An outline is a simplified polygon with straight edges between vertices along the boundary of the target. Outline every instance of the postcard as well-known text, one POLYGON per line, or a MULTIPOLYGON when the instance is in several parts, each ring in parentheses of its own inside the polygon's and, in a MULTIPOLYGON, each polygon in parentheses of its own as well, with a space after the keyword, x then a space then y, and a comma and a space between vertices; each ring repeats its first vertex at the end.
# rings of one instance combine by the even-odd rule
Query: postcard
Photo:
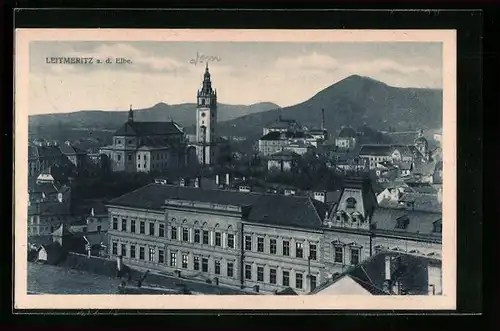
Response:
POLYGON ((15 283, 15 308, 22 309, 259 309, 437 310, 456 309, 456 32, 452 30, 235 30, 17 29, 15 35, 15 283))

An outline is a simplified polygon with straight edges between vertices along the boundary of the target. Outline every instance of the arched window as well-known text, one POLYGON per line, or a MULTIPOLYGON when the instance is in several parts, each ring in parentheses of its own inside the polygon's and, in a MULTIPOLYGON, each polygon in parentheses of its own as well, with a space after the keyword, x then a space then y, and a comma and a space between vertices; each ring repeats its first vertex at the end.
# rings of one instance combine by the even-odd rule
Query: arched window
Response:
POLYGON ((346 200, 347 208, 354 208, 356 207, 356 203, 357 203, 355 199, 352 197, 350 197, 346 200))

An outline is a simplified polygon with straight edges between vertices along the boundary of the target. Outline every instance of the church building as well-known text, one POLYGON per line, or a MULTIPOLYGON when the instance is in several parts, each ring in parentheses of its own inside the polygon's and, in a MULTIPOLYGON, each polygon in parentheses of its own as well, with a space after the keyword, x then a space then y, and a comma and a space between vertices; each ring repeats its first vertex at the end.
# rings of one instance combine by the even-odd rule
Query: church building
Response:
POLYGON ((224 142, 218 135, 217 128, 217 120, 218 116, 217 111, 217 91, 212 88, 211 77, 207 63, 202 84, 202 88, 198 90, 197 95, 196 129, 196 139, 195 144, 196 150, 196 154, 199 164, 204 165, 211 165, 215 164, 219 153, 224 142))

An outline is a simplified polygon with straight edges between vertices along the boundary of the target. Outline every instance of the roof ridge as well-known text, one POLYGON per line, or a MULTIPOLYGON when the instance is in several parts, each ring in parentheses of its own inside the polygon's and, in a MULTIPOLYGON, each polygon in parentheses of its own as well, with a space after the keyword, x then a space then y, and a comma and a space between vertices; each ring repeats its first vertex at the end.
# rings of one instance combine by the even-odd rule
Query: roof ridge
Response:
MULTIPOLYGON (((153 182, 138 188, 132 191, 128 192, 124 194, 114 198, 106 203, 104 204, 110 204, 114 201, 118 199, 129 195, 147 187, 153 185, 157 184, 153 182)), ((163 184, 159 184, 157 185, 161 185, 163 184)))

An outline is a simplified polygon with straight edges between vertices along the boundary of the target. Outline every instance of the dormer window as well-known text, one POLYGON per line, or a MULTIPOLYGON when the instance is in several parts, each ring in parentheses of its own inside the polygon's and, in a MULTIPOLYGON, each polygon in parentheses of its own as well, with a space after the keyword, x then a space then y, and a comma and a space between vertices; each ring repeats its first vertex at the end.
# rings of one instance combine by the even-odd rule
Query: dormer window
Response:
POLYGON ((433 222, 433 232, 438 233, 442 233, 442 221, 440 220, 436 220, 438 221, 433 222))
POLYGON ((347 208, 354 208, 356 207, 356 203, 357 203, 355 199, 353 197, 349 197, 346 201, 347 208))
POLYGON ((409 219, 407 215, 399 217, 396 221, 396 228, 399 229, 407 229, 409 223, 409 219))

